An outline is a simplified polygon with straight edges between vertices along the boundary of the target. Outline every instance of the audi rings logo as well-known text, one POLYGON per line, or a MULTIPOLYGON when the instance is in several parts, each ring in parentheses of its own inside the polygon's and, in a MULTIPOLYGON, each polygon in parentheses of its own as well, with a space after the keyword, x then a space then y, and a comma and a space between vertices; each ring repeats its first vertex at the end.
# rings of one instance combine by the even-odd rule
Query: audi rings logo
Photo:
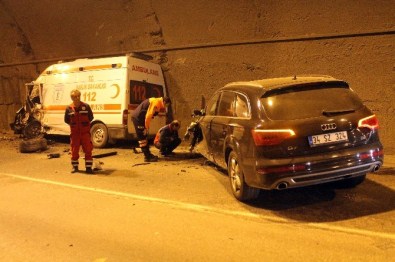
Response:
POLYGON ((337 127, 338 126, 334 123, 329 123, 327 124, 323 124, 321 125, 321 129, 324 131, 335 130, 337 127))

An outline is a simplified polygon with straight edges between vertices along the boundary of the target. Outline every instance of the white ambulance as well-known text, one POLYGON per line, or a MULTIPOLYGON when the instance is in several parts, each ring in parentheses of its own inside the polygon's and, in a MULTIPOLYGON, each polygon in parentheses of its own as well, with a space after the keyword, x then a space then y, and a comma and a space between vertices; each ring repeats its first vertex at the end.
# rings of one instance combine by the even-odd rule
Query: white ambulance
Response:
MULTIPOLYGON (((102 147, 119 139, 131 139, 136 138, 135 131, 131 118, 132 111, 144 100, 151 97, 162 97, 167 95, 163 73, 159 64, 148 61, 149 56, 134 53, 128 55, 115 57, 84 59, 78 59, 74 61, 54 64, 45 69, 43 73, 32 83, 39 87, 40 103, 40 120, 46 134, 70 135, 70 128, 64 121, 64 114, 67 105, 71 104, 70 93, 74 88, 81 91, 81 100, 89 104, 94 114, 91 130, 93 146, 102 147)), ((159 128, 166 124, 166 112, 162 112, 151 122, 149 134, 154 135, 159 128)))

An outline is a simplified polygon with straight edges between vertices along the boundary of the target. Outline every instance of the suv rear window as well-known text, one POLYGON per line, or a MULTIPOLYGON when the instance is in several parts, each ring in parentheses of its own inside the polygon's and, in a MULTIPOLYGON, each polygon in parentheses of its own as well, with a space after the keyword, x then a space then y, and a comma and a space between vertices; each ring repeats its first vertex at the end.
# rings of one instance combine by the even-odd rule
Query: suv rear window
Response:
POLYGON ((320 84, 311 84, 300 86, 289 87, 282 89, 277 89, 271 90, 265 94, 260 100, 267 117, 273 120, 291 120, 315 117, 322 116, 323 114, 332 115, 356 111, 363 106, 362 102, 356 94, 350 89, 346 83, 342 84, 332 83, 322 83, 320 84))

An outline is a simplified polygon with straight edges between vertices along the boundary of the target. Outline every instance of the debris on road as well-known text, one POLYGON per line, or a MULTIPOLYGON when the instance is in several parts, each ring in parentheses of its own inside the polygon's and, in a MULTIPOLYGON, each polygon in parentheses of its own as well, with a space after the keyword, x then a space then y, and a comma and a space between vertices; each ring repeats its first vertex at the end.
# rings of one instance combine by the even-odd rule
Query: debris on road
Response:
POLYGON ((52 153, 47 155, 48 159, 56 158, 60 158, 60 154, 58 153, 52 153))
POLYGON ((91 156, 94 158, 101 158, 115 155, 118 153, 115 151, 111 152, 98 154, 91 156))
POLYGON ((94 160, 93 165, 93 169, 94 171, 103 170, 102 165, 104 165, 104 162, 98 160, 94 160))
POLYGON ((145 163, 138 163, 131 166, 133 167, 141 165, 148 165, 151 163, 147 163, 143 162, 145 163))
POLYGON ((48 148, 47 141, 45 138, 34 138, 32 139, 22 140, 19 145, 19 150, 21 153, 25 153, 38 152, 46 150, 48 148))

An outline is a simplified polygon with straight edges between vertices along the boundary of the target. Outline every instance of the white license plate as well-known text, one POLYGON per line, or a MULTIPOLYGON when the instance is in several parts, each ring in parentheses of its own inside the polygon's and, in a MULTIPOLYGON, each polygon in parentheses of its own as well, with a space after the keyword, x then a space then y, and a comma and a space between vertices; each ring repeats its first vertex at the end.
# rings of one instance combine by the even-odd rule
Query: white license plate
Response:
POLYGON ((324 145, 334 143, 345 141, 348 141, 347 131, 343 131, 341 132, 336 132, 324 134, 317 135, 311 136, 308 137, 309 143, 311 147, 322 145, 324 145))

